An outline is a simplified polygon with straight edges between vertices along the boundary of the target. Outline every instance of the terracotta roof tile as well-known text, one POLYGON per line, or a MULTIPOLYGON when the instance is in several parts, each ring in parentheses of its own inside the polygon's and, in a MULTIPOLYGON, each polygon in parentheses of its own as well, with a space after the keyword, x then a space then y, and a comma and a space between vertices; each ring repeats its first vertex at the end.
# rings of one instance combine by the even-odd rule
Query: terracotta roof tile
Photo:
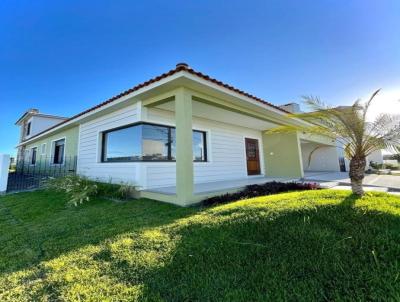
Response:
POLYGON ((188 66, 186 63, 177 63, 176 68, 135 86, 117 95, 112 97, 105 101, 92 107, 77 114, 69 118, 64 121, 49 128, 31 137, 27 141, 32 139, 61 125, 71 121, 85 114, 95 110, 112 102, 118 99, 142 88, 150 85, 163 79, 173 75, 181 71, 185 71, 191 74, 213 83, 247 97, 259 102, 265 105, 272 107, 285 113, 289 112, 262 99, 222 82, 200 72, 196 71, 188 66))

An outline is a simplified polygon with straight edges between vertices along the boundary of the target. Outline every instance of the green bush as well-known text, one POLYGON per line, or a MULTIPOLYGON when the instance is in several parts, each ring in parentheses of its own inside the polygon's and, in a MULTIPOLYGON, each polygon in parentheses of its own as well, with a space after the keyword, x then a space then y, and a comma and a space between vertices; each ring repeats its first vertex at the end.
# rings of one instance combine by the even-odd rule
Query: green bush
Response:
POLYGON ((386 164, 382 164, 375 162, 371 161, 370 164, 371 167, 378 170, 381 169, 398 170, 399 170, 399 167, 400 166, 387 163, 386 164))
POLYGON ((386 164, 384 165, 386 169, 394 170, 398 170, 399 168, 399 166, 391 164, 386 164))
POLYGON ((47 188, 60 192, 65 192, 68 196, 68 203, 75 206, 84 202, 88 202, 93 197, 98 196, 98 187, 96 183, 92 181, 85 177, 76 175, 69 175, 59 178, 54 178, 50 179, 47 183, 47 188))
POLYGON ((379 164, 376 162, 371 161, 370 164, 370 165, 372 168, 377 170, 382 168, 382 164, 379 164))
POLYGON ((127 183, 115 184, 111 182, 107 183, 90 180, 87 177, 75 175, 70 175, 60 178, 53 178, 48 181, 46 187, 49 189, 68 194, 68 203, 76 206, 84 202, 90 201, 91 198, 96 197, 102 197, 120 200, 125 200, 134 197, 135 187, 127 183))
POLYGON ((98 196, 100 196, 115 199, 125 200, 133 197, 135 191, 135 187, 127 183, 122 182, 119 184, 115 184, 110 182, 106 183, 102 182, 96 182, 96 183, 98 187, 98 196))
POLYGON ((98 189, 98 195, 100 196, 113 198, 117 198, 117 192, 119 188, 119 186, 118 184, 114 184, 110 182, 109 183, 99 182, 98 181, 96 182, 98 189))

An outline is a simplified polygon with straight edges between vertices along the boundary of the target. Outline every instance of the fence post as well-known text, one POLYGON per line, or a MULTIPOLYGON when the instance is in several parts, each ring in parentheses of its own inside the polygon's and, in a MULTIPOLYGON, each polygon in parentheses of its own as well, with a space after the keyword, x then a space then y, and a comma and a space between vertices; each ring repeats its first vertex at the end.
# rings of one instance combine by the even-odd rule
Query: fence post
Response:
POLYGON ((7 189, 8 177, 9 170, 10 164, 10 157, 8 154, 4 154, 0 153, 0 194, 5 194, 7 189))

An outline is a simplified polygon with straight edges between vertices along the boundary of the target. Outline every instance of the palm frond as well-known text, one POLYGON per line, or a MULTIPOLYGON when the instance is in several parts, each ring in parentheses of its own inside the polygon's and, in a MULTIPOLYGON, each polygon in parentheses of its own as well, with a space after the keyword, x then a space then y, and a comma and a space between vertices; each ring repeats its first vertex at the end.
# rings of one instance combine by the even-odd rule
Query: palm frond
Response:
POLYGON ((400 150, 400 118, 389 114, 379 115, 373 123, 366 121, 366 116, 373 101, 380 91, 378 88, 371 96, 366 103, 362 104, 361 100, 356 100, 351 106, 344 106, 332 107, 321 101, 318 97, 308 96, 303 97, 305 105, 312 111, 291 114, 290 117, 304 121, 307 124, 303 126, 282 126, 266 131, 270 133, 285 133, 297 131, 308 134, 320 135, 336 140, 344 146, 345 153, 348 158, 355 156, 364 157, 376 150, 383 149, 400 150))

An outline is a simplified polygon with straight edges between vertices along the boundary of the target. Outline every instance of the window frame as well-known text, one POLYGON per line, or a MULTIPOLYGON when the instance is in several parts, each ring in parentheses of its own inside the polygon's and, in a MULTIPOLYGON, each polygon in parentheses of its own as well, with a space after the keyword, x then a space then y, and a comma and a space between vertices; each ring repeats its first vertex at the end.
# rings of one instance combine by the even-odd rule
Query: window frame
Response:
POLYGON ((54 140, 52 140, 51 145, 50 161, 50 165, 55 166, 61 166, 65 164, 66 151, 66 147, 67 141, 66 137, 61 137, 54 140), (64 140, 64 145, 63 152, 62 163, 55 163, 54 161, 56 142, 60 141, 63 140, 64 140))
POLYGON ((202 163, 204 162, 208 162, 208 152, 207 147, 208 149, 207 142, 207 133, 206 131, 198 130, 194 130, 193 128, 192 132, 194 132, 201 133, 202 135, 203 140, 204 156, 204 160, 193 160, 193 162, 198 162, 202 163))
POLYGON ((37 162, 38 148, 39 147, 35 146, 30 148, 30 159, 29 157, 30 164, 31 166, 35 166, 37 162), (35 151, 35 156, 33 156, 34 154, 35 151), (33 161, 34 159, 34 163, 33 161))
MULTIPOLYGON (((137 122, 110 129, 105 130, 100 132, 101 147, 100 154, 100 163, 133 163, 137 162, 138 163, 143 162, 150 163, 154 162, 161 163, 176 162, 176 160, 172 159, 172 149, 170 145, 167 152, 169 159, 163 160, 133 160, 121 161, 105 160, 105 153, 106 135, 109 133, 120 130, 132 127, 143 125, 147 125, 168 128, 168 134, 169 140, 171 135, 171 129, 176 129, 176 127, 168 125, 148 122, 137 122)), ((200 163, 204 163, 208 162, 207 139, 208 138, 207 131, 201 130, 192 129, 192 133, 195 132, 202 133, 203 137, 204 156, 204 160, 193 160, 193 162, 200 163)), ((140 138, 143 140, 143 137, 140 138)))
POLYGON ((40 146, 41 155, 45 155, 47 152, 47 143, 42 143, 40 146), (44 147, 44 151, 43 153, 43 149, 44 147))
POLYGON ((26 136, 29 136, 31 133, 31 121, 29 121, 26 126, 26 136))

